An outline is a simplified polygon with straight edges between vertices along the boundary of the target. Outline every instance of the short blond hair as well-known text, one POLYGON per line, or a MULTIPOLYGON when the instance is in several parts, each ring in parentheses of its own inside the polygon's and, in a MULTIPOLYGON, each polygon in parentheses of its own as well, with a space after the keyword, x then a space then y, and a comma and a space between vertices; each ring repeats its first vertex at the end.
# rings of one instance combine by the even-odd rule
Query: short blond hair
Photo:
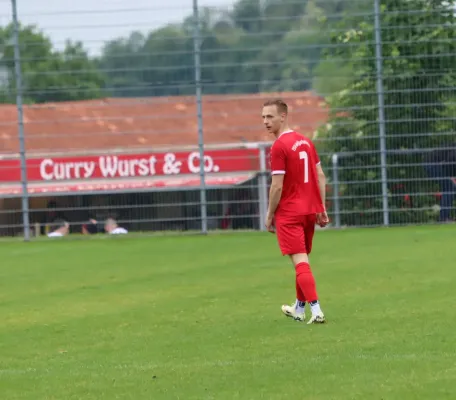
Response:
POLYGON ((288 114, 288 106, 286 102, 281 99, 273 99, 267 101, 263 104, 264 108, 266 106, 276 106, 279 113, 283 113, 288 114))

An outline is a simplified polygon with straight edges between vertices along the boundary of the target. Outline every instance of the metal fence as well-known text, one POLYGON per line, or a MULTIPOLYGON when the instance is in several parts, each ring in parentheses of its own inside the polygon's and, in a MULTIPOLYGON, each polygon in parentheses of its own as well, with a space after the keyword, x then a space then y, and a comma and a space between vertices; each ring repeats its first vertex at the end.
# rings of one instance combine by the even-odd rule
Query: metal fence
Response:
POLYGON ((205 232, 217 229, 262 229, 267 205, 268 151, 271 139, 262 128, 260 114, 263 101, 271 97, 282 97, 290 104, 292 127, 314 139, 329 179, 327 206, 334 227, 391 225, 444 222, 455 220, 454 200, 456 192, 456 73, 455 1, 331 0, 242 0, 214 6, 208 1, 176 0, 160 7, 148 1, 98 3, 92 8, 61 5, 59 9, 47 9, 45 4, 34 10, 13 0, 0 2, 2 59, 0 66, 1 89, 0 156, 0 235, 33 237, 54 231, 80 233, 112 231, 111 218, 131 232, 205 232))

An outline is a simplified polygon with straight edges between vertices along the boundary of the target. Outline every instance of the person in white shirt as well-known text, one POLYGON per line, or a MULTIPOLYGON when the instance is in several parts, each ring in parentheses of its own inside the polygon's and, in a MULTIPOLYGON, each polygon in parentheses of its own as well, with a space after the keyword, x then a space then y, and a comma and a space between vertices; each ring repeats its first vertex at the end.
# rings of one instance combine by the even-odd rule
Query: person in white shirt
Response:
POLYGON ((127 234, 128 232, 126 229, 118 226, 116 221, 112 218, 108 218, 105 222, 105 228, 104 226, 105 231, 109 234, 127 234))
POLYGON ((69 234, 69 223, 63 220, 58 220, 54 222, 55 228, 52 232, 51 232, 46 235, 51 238, 54 237, 63 237, 69 234))

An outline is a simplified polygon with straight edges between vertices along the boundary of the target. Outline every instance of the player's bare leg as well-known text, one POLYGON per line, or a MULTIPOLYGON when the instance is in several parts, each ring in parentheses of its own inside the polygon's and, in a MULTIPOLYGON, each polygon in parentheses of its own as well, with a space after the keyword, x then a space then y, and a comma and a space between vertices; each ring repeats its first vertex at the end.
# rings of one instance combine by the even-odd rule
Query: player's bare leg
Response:
POLYGON ((322 323, 326 322, 325 317, 321 309, 318 299, 314 277, 310 268, 308 255, 304 253, 290 255, 295 266, 296 274, 296 279, 307 301, 309 302, 312 316, 307 324, 322 323))

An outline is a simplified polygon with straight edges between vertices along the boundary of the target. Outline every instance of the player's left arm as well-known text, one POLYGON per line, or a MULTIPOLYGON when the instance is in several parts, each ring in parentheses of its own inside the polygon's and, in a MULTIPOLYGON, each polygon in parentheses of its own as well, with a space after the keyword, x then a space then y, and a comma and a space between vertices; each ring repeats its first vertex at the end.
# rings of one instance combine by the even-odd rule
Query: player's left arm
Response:
POLYGON ((317 214, 317 224, 323 227, 329 223, 329 219, 326 210, 326 177, 322 167, 320 159, 316 150, 314 146, 313 147, 314 157, 316 162, 318 185, 324 211, 321 213, 317 214))
POLYGON ((318 184, 320 194, 323 206, 324 207, 325 207, 326 195, 326 177, 321 165, 321 161, 317 151, 313 143, 311 143, 311 150, 313 154, 313 158, 316 165, 318 184))

